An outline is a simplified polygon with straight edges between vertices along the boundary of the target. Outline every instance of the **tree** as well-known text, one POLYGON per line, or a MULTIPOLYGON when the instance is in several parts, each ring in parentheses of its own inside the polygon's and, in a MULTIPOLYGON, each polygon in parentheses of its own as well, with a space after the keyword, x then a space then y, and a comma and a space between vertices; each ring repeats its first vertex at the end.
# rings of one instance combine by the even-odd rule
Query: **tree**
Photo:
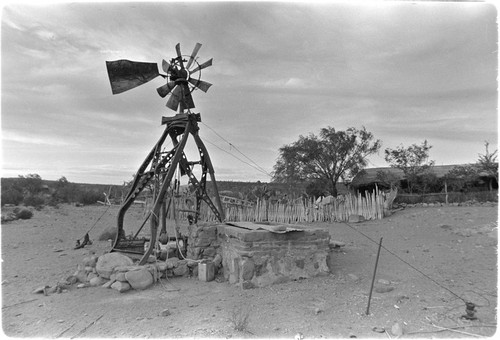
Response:
POLYGON ((451 188, 452 191, 463 191, 467 192, 474 184, 478 180, 479 176, 478 171, 476 166, 470 165, 457 165, 452 168, 444 177, 444 179, 451 188))
POLYGON ((373 135, 364 128, 359 130, 352 127, 344 131, 337 131, 331 126, 320 130, 319 136, 312 134, 306 137, 300 135, 298 141, 284 146, 279 149, 280 155, 274 167, 273 181, 284 183, 324 181, 327 185, 326 189, 333 197, 337 195, 336 184, 341 180, 346 181, 353 178, 367 163, 366 157, 380 150, 381 144, 380 140, 373 141, 373 135))
POLYGON ((489 183, 489 190, 492 191, 493 187, 493 177, 498 184, 498 169, 497 154, 498 150, 496 150, 491 154, 488 149, 489 144, 486 140, 485 145, 486 153, 483 155, 479 154, 479 158, 477 163, 481 171, 485 172, 490 178, 489 183))
POLYGON ((41 177, 37 174, 29 174, 26 176, 19 175, 20 181, 20 185, 23 190, 25 195, 28 195, 33 196, 37 194, 42 191, 43 186, 43 182, 41 177))
POLYGON ((421 145, 413 144, 406 148, 401 145, 394 149, 387 148, 385 151, 385 160, 389 163, 391 167, 397 168, 403 171, 405 177, 407 182, 410 194, 412 193, 419 176, 423 174, 434 165, 434 161, 428 161, 429 151, 432 147, 428 144, 426 139, 421 145))

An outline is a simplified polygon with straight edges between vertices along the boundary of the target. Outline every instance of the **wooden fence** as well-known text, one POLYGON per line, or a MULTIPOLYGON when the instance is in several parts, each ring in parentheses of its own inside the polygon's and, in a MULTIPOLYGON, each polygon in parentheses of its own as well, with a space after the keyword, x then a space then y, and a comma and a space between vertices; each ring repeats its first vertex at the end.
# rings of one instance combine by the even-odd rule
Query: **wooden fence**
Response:
MULTIPOLYGON (((360 215, 369 220, 382 219, 384 215, 384 210, 385 194, 377 189, 372 192, 359 193, 356 195, 350 194, 336 198, 328 205, 315 204, 313 200, 309 201, 298 200, 286 202, 263 200, 259 200, 252 205, 223 204, 226 221, 247 221, 258 222, 265 221, 283 223, 318 222, 336 222, 347 221, 350 215, 360 215)), ((175 200, 175 210, 170 209, 167 218, 172 219, 176 217, 182 220, 186 220, 189 214, 194 215, 194 207, 190 204, 186 205, 186 199, 178 196, 175 200), (173 216, 172 211, 176 212, 177 216, 173 216)), ((206 203, 201 204, 199 221, 216 221, 216 217, 206 203)))

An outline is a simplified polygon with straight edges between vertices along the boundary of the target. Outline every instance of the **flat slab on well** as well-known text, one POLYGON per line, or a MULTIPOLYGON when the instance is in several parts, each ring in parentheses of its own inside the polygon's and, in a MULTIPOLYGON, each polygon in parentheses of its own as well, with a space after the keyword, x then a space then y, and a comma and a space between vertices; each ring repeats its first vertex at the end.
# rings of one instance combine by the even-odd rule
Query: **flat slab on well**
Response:
POLYGON ((292 231, 303 231, 305 227, 288 224, 272 223, 244 222, 226 222, 227 225, 234 226, 246 229, 255 230, 266 230, 275 233, 284 233, 292 231))

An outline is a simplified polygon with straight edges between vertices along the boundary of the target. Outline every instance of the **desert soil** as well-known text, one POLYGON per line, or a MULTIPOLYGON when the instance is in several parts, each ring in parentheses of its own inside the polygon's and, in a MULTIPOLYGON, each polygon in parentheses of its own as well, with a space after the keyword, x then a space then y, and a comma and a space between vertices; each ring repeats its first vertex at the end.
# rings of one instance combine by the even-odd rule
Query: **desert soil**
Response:
MULTIPOLYGON (((329 229, 332 239, 344 242, 345 246, 332 250, 328 260, 331 275, 299 280, 263 288, 243 290, 226 282, 203 282, 193 277, 163 279, 152 287, 142 291, 133 290, 123 293, 101 287, 79 288, 72 286, 67 292, 45 295, 32 293, 35 288, 46 285, 51 286, 73 274, 83 258, 93 253, 100 255, 110 250, 110 242, 97 240, 105 228, 114 227, 118 207, 93 206, 77 207, 68 205, 36 211, 31 219, 8 222, 1 226, 2 280, 2 326, 4 334, 10 337, 83 338, 284 338, 293 339, 300 331, 304 338, 393 338, 403 332, 403 338, 452 338, 495 335, 496 331, 497 303, 497 205, 465 206, 415 207, 396 212, 387 218, 348 225, 343 223, 315 223, 310 226, 329 229), (369 313, 366 315, 369 294, 380 237, 383 238, 375 285, 378 291, 393 289, 387 292, 373 292, 369 313), (74 251, 75 242, 93 227, 90 233, 93 244, 74 251), (464 320, 465 300, 476 304, 476 320, 464 320), (249 317, 243 331, 234 330, 234 322, 239 320, 238 312, 249 317)), ((141 222, 142 209, 134 205, 132 216, 141 222)))

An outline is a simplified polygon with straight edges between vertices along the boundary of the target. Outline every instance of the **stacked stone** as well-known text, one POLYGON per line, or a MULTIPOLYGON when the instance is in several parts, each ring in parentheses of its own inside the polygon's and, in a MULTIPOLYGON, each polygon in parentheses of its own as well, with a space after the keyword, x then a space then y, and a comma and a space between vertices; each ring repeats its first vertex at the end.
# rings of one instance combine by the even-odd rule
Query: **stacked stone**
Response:
POLYGON ((330 273, 326 261, 329 251, 330 236, 328 230, 316 229, 308 229, 286 233, 274 233, 263 230, 247 230, 230 226, 219 226, 219 239, 223 261, 224 277, 229 283, 238 285, 245 289, 270 285, 330 273))
POLYGON ((153 257, 150 258, 147 264, 140 266, 135 264, 131 258, 120 253, 108 253, 98 257, 94 255, 83 259, 83 270, 80 265, 78 270, 72 277, 73 283, 81 282, 78 284, 78 288, 103 286, 105 288, 111 288, 121 292, 125 292, 132 289, 141 290, 147 289, 160 279, 166 277, 197 275, 197 261, 189 260, 180 260, 177 258, 170 258, 165 261, 158 261, 153 257))
POLYGON ((190 225, 188 232, 188 238, 189 240, 187 248, 187 257, 196 260, 203 260, 201 259, 213 260, 218 253, 219 245, 217 233, 217 225, 210 224, 206 223, 201 225, 190 225))

